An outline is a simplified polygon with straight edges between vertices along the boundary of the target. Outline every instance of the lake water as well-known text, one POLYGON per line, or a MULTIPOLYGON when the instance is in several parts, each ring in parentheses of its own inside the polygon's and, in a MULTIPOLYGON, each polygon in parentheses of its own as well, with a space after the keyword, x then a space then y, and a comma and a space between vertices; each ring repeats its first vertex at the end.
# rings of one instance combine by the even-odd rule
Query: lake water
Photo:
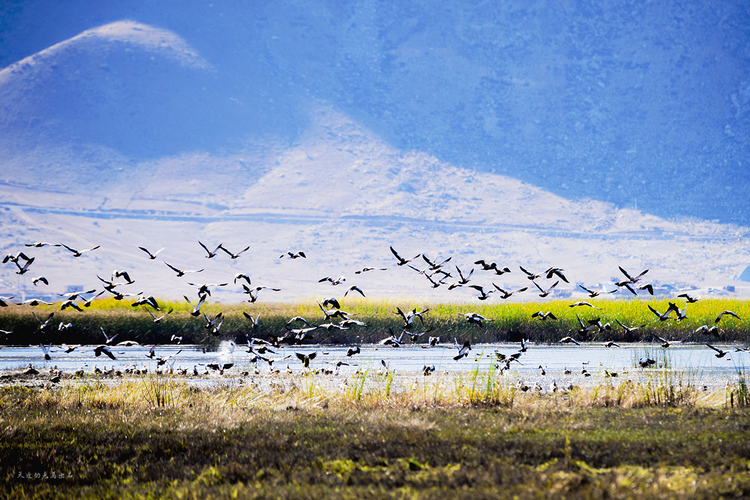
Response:
MULTIPOLYGON (((578 384, 592 384, 600 382, 607 372, 634 380, 646 373, 668 372, 697 385, 716 387, 736 382, 738 370, 743 371, 750 352, 736 352, 732 346, 717 346, 729 352, 722 358, 717 358, 714 351, 703 345, 682 345, 664 349, 655 344, 634 343, 606 349, 602 344, 563 345, 530 345, 517 362, 513 362, 508 374, 529 383, 539 380, 550 381, 555 378, 561 384, 573 379, 578 384), (656 367, 644 370, 637 366, 638 360, 647 357, 657 361, 656 367), (581 372, 585 368, 592 376, 584 378, 581 372), (546 375, 542 377, 540 365, 545 369, 546 375), (565 368, 573 372, 566 376, 565 368)), ((393 347, 377 345, 361 345, 361 354, 346 357, 347 347, 311 345, 275 348, 264 356, 275 361, 273 367, 302 373, 305 369, 295 353, 317 353, 310 365, 314 368, 335 370, 339 360, 349 364, 338 367, 338 375, 346 376, 361 370, 381 371, 384 365, 399 374, 420 374, 424 366, 435 366, 435 373, 468 373, 476 369, 486 371, 497 361, 496 352, 508 355, 519 351, 517 344, 480 344, 473 346, 468 356, 457 361, 452 358, 459 352, 452 345, 427 348, 416 346, 393 347)), ((116 360, 104 356, 94 357, 94 346, 81 346, 69 354, 58 347, 51 348, 52 361, 45 361, 40 346, 5 346, 0 349, 0 370, 18 370, 31 364, 41 371, 55 366, 68 373, 81 368, 93 373, 94 367, 124 369, 135 366, 153 371, 157 368, 157 361, 147 356, 151 346, 112 347, 116 360)), ((187 368, 190 374, 196 366, 201 374, 209 362, 234 363, 233 367, 225 372, 224 377, 239 377, 242 371, 252 371, 256 365, 262 374, 270 372, 269 364, 261 359, 251 364, 251 356, 244 347, 222 341, 219 350, 206 352, 198 345, 172 345, 156 346, 156 357, 172 356, 175 368, 187 368)))

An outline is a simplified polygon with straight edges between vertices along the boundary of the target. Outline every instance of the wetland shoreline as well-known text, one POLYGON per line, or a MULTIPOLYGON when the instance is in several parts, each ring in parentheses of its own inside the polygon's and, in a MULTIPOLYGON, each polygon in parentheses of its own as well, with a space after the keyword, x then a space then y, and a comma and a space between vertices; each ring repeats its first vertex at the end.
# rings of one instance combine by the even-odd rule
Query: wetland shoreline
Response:
MULTIPOLYGON (((468 361, 464 372, 438 371, 429 376, 371 363, 338 375, 296 366, 294 373, 244 373, 211 374, 211 385, 189 384, 190 375, 111 373, 74 375, 68 371, 54 384, 47 366, 34 376, 6 370, 0 389, 0 471, 10 498, 185 498, 200 497, 275 498, 430 498, 450 496, 458 498, 608 497, 612 498, 747 497, 750 493, 750 396, 742 369, 729 382, 706 389, 691 378, 677 376, 665 366, 658 370, 632 370, 652 375, 614 378, 603 368, 596 370, 591 383, 537 387, 526 377, 468 361)), ((240 335, 270 338, 293 315, 314 315, 317 305, 255 305, 252 314, 261 314, 260 326, 253 331, 242 314, 248 306, 211 304, 208 313, 224 312, 227 322, 220 338, 206 334, 202 324, 174 305, 175 313, 156 326, 128 304, 101 305, 84 313, 62 311, 60 321, 70 318, 79 325, 69 342, 101 341, 98 327, 142 344, 163 342, 177 332, 202 342, 213 353, 220 341, 240 335)), ((540 304, 520 303, 482 306, 430 305, 424 326, 462 340, 503 337, 509 343, 527 337, 549 349, 578 323, 566 302, 543 305, 560 313, 558 322, 532 320, 531 314, 540 304), (494 320, 481 329, 467 324, 460 313, 473 309, 494 320)), ((660 301, 596 302, 604 318, 649 323, 637 336, 640 342, 652 332, 672 338, 692 335, 694 325, 714 318, 716 309, 734 308, 743 320, 724 326, 722 343, 745 342, 750 306, 746 301, 707 302, 705 311, 680 324, 655 322, 645 305, 664 308, 660 301)), ((352 302, 350 310, 370 326, 343 332, 354 337, 334 338, 329 346, 364 342, 363 336, 376 340, 401 320, 393 314, 394 302, 352 302)), ((26 305, 0 310, 0 320, 27 344, 63 341, 56 334, 37 331, 26 305)), ((329 332, 315 332, 316 350, 329 332)), ((307 350, 304 343, 288 349, 307 350)))

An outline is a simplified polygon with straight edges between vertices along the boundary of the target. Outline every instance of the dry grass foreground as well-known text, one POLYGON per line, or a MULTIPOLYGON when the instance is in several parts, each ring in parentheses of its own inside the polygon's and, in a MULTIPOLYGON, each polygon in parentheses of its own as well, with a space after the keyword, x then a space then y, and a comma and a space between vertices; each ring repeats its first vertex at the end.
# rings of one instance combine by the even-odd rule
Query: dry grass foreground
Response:
POLYGON ((0 464, 7 495, 13 498, 443 498, 449 495, 458 498, 604 498, 747 497, 750 493, 750 417, 744 380, 725 394, 707 394, 693 387, 666 383, 642 385, 628 382, 542 394, 521 390, 489 373, 470 378, 415 378, 410 390, 391 394, 389 372, 355 377, 333 390, 320 384, 317 376, 290 376, 275 383, 225 382, 199 388, 178 378, 149 376, 115 381, 84 378, 64 381, 59 387, 9 385, 0 389, 0 464))

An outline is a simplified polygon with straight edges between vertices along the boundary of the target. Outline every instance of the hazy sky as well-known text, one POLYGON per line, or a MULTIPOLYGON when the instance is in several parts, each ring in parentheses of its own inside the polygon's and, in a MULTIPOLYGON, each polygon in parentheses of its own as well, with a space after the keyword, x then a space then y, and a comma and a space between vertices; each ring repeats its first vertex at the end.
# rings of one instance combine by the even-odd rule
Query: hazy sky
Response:
MULTIPOLYGON (((155 59, 153 64, 110 46, 106 51, 71 51, 59 69, 65 77, 33 83, 34 106, 13 109, 0 124, 14 144, 67 141, 104 144, 135 160, 178 154, 196 145, 211 152, 234 147, 248 136, 270 137, 293 145, 306 127, 310 103, 322 101, 353 117, 399 149, 423 151, 459 166, 509 175, 541 186, 568 198, 590 197, 668 217, 689 216, 750 225, 750 175, 746 175, 750 134, 750 7, 744 2, 447 2, 182 2, 84 2, 24 1, 0 6, 0 68, 96 27, 125 18, 174 33, 210 63, 212 70, 198 71, 155 59)), ((0 102, 9 95, 0 87, 0 102)))

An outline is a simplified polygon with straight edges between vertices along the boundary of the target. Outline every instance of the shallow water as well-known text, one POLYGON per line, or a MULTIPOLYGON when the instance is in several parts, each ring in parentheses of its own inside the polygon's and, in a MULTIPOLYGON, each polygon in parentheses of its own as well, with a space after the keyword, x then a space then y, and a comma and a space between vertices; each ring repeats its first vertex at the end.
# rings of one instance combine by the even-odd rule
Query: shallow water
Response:
MULTIPOLYGON (((731 346, 717 346, 730 352, 720 360, 706 345, 682 345, 664 349, 655 344, 634 343, 606 349, 602 344, 563 345, 529 345, 518 361, 511 364, 510 374, 529 383, 540 380, 564 382, 575 379, 577 383, 599 383, 608 373, 637 380, 646 373, 667 373, 692 384, 714 387, 736 382, 738 371, 743 371, 748 352, 736 352, 731 346), (637 366, 638 359, 647 357, 657 361, 656 367, 644 370, 637 366), (581 372, 585 368, 592 376, 584 378, 581 372), (540 366, 544 367, 546 375, 542 378, 540 366), (570 375, 563 374, 566 368, 572 370, 570 375)), ((436 373, 469 373, 475 370, 486 371, 496 362, 496 351, 508 355, 519 351, 517 344, 479 344, 474 346, 467 357, 456 361, 457 349, 452 345, 427 348, 419 346, 392 347, 376 345, 361 346, 361 353, 352 357, 346 357, 347 347, 311 345, 275 348, 264 356, 275 361, 273 367, 301 374, 305 369, 295 353, 317 353, 311 364, 312 368, 335 370, 339 360, 349 364, 339 366, 337 373, 343 376, 350 375, 359 370, 382 370, 385 366, 399 374, 421 373, 423 366, 434 366, 436 373)), ((157 361, 148 357, 150 346, 111 347, 117 359, 112 360, 104 355, 95 358, 93 346, 80 346, 70 354, 55 346, 51 351, 52 361, 45 361, 40 346, 8 346, 0 348, 0 370, 16 370, 31 365, 41 370, 56 367, 66 372, 72 372, 80 368, 93 373, 94 367, 124 369, 135 366, 153 371, 157 368, 157 361)), ((195 366, 202 375, 208 363, 234 363, 233 367, 225 372, 225 377, 239 376, 242 371, 253 371, 256 365, 262 373, 269 373, 269 364, 262 360, 252 363, 246 348, 223 341, 218 351, 204 352, 201 345, 166 345, 155 348, 156 357, 172 356, 173 368, 186 368, 191 375, 195 366)))

